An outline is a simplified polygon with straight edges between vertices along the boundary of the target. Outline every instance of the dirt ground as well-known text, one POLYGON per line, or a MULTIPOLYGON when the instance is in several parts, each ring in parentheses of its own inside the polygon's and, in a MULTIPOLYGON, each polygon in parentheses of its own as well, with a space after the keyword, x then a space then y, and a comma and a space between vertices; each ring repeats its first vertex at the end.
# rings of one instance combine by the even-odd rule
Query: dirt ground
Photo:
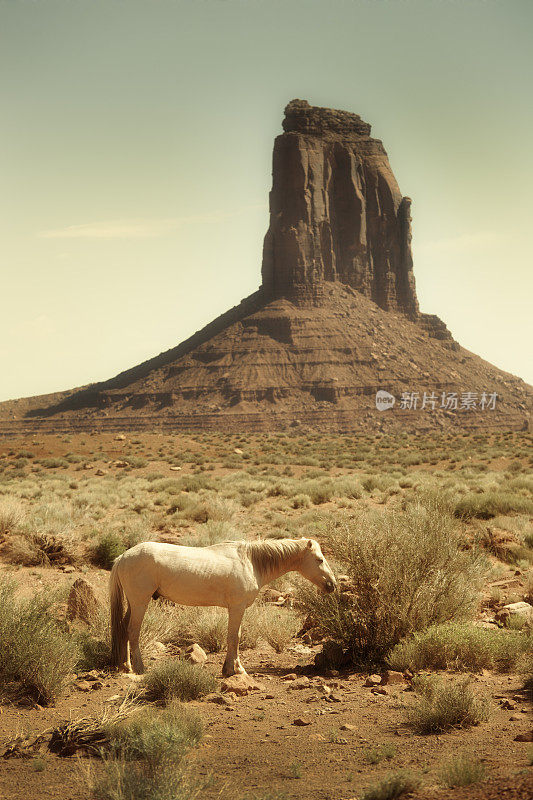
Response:
MULTIPOLYGON (((189 762, 193 774, 209 779, 201 797, 206 799, 259 800, 352 800, 389 773, 404 770, 416 773, 423 781, 415 796, 419 800, 533 800, 532 743, 515 741, 517 736, 533 730, 532 705, 522 690, 523 675, 488 673, 471 676, 474 684, 490 698, 490 720, 470 729, 435 735, 416 735, 406 724, 406 709, 413 698, 408 682, 386 687, 383 695, 364 685, 366 674, 316 674, 312 665, 319 645, 310 646, 298 638, 280 655, 267 645, 243 653, 245 668, 264 687, 245 696, 222 700, 220 692, 189 704, 198 709, 206 729, 201 743, 189 753, 189 762), (443 765, 461 753, 481 759, 486 768, 487 780, 471 788, 444 789, 438 775, 443 765), (385 746, 389 757, 376 761, 375 753, 385 746), (332 694, 326 698, 322 686, 330 687, 332 694)), ((44 747, 31 758, 0 758, 0 800, 90 800, 86 777, 88 769, 99 770, 96 759, 54 756, 44 747)), ((101 672, 93 687, 77 688, 76 678, 53 707, 0 703, 0 756, 11 739, 22 732, 36 735, 70 718, 87 717, 100 711, 106 702, 118 702, 133 684, 127 676, 101 672)), ((14 576, 22 592, 29 593, 37 586, 72 581, 83 575, 97 588, 105 588, 109 573, 86 564, 66 569, 52 566, 23 567, 3 562, 0 556, 0 581, 14 576)), ((69 448, 83 453, 97 444, 91 439, 60 444, 53 436, 29 445, 37 457, 63 454, 69 448)), ((138 473, 166 465, 154 454, 162 436, 143 437, 141 452, 150 453, 149 464, 138 473)), ((524 576, 511 565, 502 565, 500 581, 523 590, 524 576)), ((109 461, 100 465, 112 472, 111 460, 122 454, 125 445, 108 436, 103 442, 109 461)), ((209 654, 206 668, 220 679, 223 653, 209 654)), ((506 469, 512 458, 495 455, 490 469, 506 469)), ((81 468, 70 464, 64 472, 78 479, 81 468)), ((227 443, 228 452, 234 453, 235 442, 227 443)), ((335 511, 333 504, 324 504, 321 509, 335 511)), ((229 468, 220 466, 215 474, 224 474, 229 468)), ((94 471, 101 463, 95 460, 89 467, 94 471)), ((245 507, 238 513, 249 516, 251 512, 245 507)), ((295 462, 297 476, 303 469, 295 462)), ((277 498, 267 498, 264 502, 275 503, 277 498)), ((192 473, 192 465, 181 473, 192 473)), ((13 450, 22 449, 20 440, 13 450)))
MULTIPOLYGON (((265 688, 219 706, 220 694, 189 704, 199 710, 205 724, 205 737, 189 758, 196 774, 212 778, 202 795, 205 799, 247 797, 274 792, 288 799, 349 800, 393 770, 411 770, 423 776, 423 787, 416 796, 420 798, 533 798, 533 771, 528 767, 530 744, 515 741, 516 736, 533 728, 532 710, 521 690, 521 676, 481 674, 473 679, 492 698, 490 720, 470 730, 428 736, 414 735, 405 724, 405 709, 412 696, 407 684, 387 687, 387 694, 377 694, 364 685, 364 674, 344 674, 332 677, 317 676, 309 667, 316 649, 297 643, 287 651, 277 655, 268 646, 243 654, 248 671, 265 688), (463 751, 482 759, 489 775, 499 777, 491 795, 490 784, 482 788, 443 790, 438 783, 438 767, 463 751), (376 765, 369 763, 369 754, 384 745, 392 746, 394 755, 376 765), (319 687, 330 686, 334 700, 327 700, 319 687), (302 675, 309 678, 309 685, 298 689, 302 675), (506 698, 516 710, 505 710, 501 704, 506 698), (292 674, 298 675, 296 682, 285 677, 292 674)), ((0 767, 0 796, 5 800, 36 799, 89 800, 84 779, 89 759, 61 758, 44 750, 30 759, 5 759, 0 767)), ((102 674, 100 689, 81 691, 73 686, 52 708, 9 705, 0 707, 0 747, 23 730, 37 734, 71 717, 91 716, 111 697, 123 696, 132 683, 128 677, 102 674)), ((207 668, 220 675, 222 654, 210 655, 207 668)))

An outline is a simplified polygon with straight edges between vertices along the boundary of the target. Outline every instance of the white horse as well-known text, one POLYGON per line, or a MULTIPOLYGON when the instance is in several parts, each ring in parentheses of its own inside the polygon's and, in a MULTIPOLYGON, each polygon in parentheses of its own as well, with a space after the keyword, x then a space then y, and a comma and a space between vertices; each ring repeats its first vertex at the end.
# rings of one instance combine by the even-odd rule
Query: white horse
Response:
POLYGON ((224 676, 246 672, 239 659, 240 626, 245 611, 254 601, 262 587, 272 580, 290 571, 296 571, 319 587, 323 592, 333 592, 336 587, 336 580, 317 542, 311 539, 291 539, 225 542, 206 547, 188 547, 170 544, 150 542, 141 543, 131 548, 116 559, 111 572, 110 584, 112 655, 114 666, 129 672, 142 673, 144 668, 139 647, 140 629, 150 598, 162 597, 180 605, 194 606, 216 606, 228 608, 227 652, 222 671, 224 676), (124 615, 123 592, 128 602, 127 610, 124 615))

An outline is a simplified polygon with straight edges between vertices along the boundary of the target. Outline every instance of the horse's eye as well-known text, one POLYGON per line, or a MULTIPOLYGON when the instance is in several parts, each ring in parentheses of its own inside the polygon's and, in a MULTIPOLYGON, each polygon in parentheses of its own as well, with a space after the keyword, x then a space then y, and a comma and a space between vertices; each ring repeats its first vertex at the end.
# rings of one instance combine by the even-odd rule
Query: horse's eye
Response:
POLYGON ((324 563, 324 559, 319 557, 318 559, 318 563, 320 564, 324 563))

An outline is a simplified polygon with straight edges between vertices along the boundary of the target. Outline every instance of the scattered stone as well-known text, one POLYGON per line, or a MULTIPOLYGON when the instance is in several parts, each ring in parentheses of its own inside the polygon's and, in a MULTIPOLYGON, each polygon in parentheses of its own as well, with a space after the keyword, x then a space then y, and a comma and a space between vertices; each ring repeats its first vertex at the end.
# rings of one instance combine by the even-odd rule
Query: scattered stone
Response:
POLYGON ((373 687, 377 686, 381 684, 381 676, 376 674, 375 674, 368 676, 364 683, 364 687, 373 687))
POLYGON ((191 663, 200 665, 205 663, 207 660, 207 655, 201 646, 195 643, 190 646, 186 648, 184 656, 185 660, 191 663))
POLYGON ((382 674, 381 679, 381 685, 405 684, 406 680, 402 672, 391 670, 387 670, 382 674))
POLYGON ((118 434, 114 437, 115 439, 115 441, 124 441, 126 440, 126 436, 123 434, 118 434))
POLYGON ((128 462, 123 460, 118 460, 113 462, 113 465, 118 468, 125 468, 129 466, 128 462))
POLYGON ((330 695, 332 691, 330 687, 324 684, 320 684, 318 688, 318 691, 323 694, 327 696, 329 696, 330 695))
POLYGON ((223 680, 221 686, 221 691, 225 693, 228 692, 233 692, 239 696, 244 696, 253 691, 265 691, 265 686, 255 680, 250 676, 246 674, 237 674, 223 680))
POLYGON ((274 603, 278 603, 279 601, 284 599, 282 594, 276 590, 269 587, 262 593, 261 598, 264 602, 274 603))
POLYGON ((501 708, 505 710, 516 710, 517 706, 516 703, 510 700, 504 699, 501 703, 501 708))
POLYGON ((527 742, 532 743, 533 741, 533 729, 529 732, 524 733, 517 735, 514 740, 514 741, 523 742, 527 742))
POLYGON ((71 588, 68 599, 67 616, 69 620, 79 619, 88 624, 94 619, 98 612, 99 608, 99 603, 94 590, 90 583, 85 579, 80 577, 74 583, 71 588))
POLYGON ((343 731, 349 731, 353 732, 357 730, 357 726, 352 724, 346 723, 345 723, 340 726, 340 730, 343 731))
POLYGON ((173 471, 181 471, 182 469, 182 467, 178 466, 170 466, 170 470, 173 471))
POLYGON ((234 453, 238 455, 242 455, 243 453, 242 449, 238 448, 234 448, 234 453))
POLYGON ((75 686, 79 691, 86 692, 90 691, 92 689, 92 685, 91 682, 84 680, 80 680, 75 683, 75 686))
POLYGON ((372 694, 386 695, 390 694, 389 693, 386 687, 382 686, 376 686, 378 687, 373 687, 371 690, 372 694))
POLYGON ((303 717, 299 717, 299 718, 294 719, 292 724, 296 726, 306 726, 311 724, 311 720, 304 719, 303 717))
POLYGON ((61 568, 62 571, 67 574, 71 574, 75 572, 76 568, 72 565, 63 565, 61 568))
POLYGON ((218 705, 227 706, 232 706, 233 702, 229 696, 222 694, 217 694, 210 697, 209 696, 208 701, 218 705))
POLYGON ((523 720, 523 716, 522 718, 519 714, 511 714, 509 718, 510 721, 519 722, 523 720))
POLYGON ((92 690, 95 690, 102 689, 104 684, 103 683, 102 681, 98 680, 97 680, 93 682, 91 686, 92 690))
POLYGON ((298 689, 302 689, 309 688, 310 684, 310 680, 307 676, 303 676, 291 682, 289 688, 297 690, 298 689))
POLYGON ((521 601, 520 602, 512 603, 505 605, 501 610, 496 613, 495 617, 497 621, 504 625, 507 625, 511 617, 518 617, 526 623, 533 623, 533 606, 527 602, 521 601))
POLYGON ((297 677, 296 673, 290 673, 283 676, 282 677, 283 680, 288 681, 293 681, 297 679, 297 677))

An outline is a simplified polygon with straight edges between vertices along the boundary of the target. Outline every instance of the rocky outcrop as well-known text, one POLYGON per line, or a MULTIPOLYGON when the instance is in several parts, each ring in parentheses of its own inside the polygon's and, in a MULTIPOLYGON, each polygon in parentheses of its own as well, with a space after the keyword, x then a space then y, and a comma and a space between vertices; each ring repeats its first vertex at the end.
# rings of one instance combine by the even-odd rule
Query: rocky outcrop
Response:
POLYGON ((374 301, 383 309, 399 311, 415 319, 418 311, 411 251, 411 199, 402 196, 389 164, 382 142, 370 137, 371 127, 356 114, 311 106, 306 101, 292 100, 285 109, 284 132, 275 139, 273 159, 273 183, 270 195, 270 226, 264 241, 262 274, 264 287, 274 295, 287 297, 296 302, 320 301, 325 281, 339 282, 350 286, 374 301))
POLYGON ((101 383, 66 392, 0 404, 0 436, 24 431, 141 430, 165 426, 169 430, 272 430, 303 425, 324 430, 443 430, 453 426, 527 429, 530 424, 531 387, 461 348, 438 316, 419 312, 412 265, 410 201, 400 192, 381 142, 370 137, 370 126, 355 114, 310 106, 306 101, 293 100, 285 109, 284 133, 277 137, 274 151, 270 225, 264 243, 262 287, 180 344, 101 383), (494 396, 493 407, 486 408, 461 398, 494 396), (383 392, 396 402, 384 413, 375 400, 383 392))

